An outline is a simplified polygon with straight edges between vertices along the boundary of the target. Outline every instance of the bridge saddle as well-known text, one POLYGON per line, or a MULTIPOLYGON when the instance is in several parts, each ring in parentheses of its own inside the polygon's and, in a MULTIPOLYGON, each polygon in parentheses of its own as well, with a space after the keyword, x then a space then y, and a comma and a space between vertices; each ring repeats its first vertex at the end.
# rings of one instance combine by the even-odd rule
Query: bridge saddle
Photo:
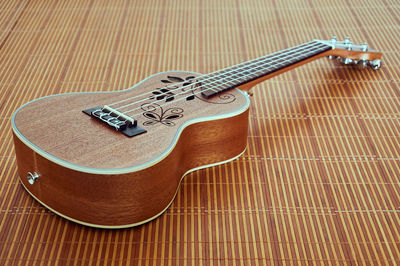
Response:
POLYGON ((106 105, 102 107, 101 106, 90 108, 82 111, 87 115, 91 116, 115 129, 120 132, 129 137, 132 137, 146 132, 148 131, 142 128, 137 125, 137 120, 122 113, 106 105))

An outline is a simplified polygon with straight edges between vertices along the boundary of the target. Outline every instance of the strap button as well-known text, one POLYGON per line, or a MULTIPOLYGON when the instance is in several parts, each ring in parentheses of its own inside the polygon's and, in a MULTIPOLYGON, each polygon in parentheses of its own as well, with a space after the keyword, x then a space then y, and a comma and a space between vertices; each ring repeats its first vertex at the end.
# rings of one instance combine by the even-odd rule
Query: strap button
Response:
POLYGON ((38 178, 39 178, 39 174, 35 173, 37 172, 30 173, 32 172, 28 172, 27 175, 27 179, 29 183, 29 184, 33 185, 38 178))

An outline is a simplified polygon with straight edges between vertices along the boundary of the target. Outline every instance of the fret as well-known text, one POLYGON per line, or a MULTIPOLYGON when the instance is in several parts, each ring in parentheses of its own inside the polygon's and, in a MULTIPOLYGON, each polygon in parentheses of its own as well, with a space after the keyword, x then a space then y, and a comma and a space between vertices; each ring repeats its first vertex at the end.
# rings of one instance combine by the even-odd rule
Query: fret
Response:
POLYGON ((235 83, 230 80, 232 76, 228 75, 224 76, 223 74, 219 74, 214 77, 210 78, 207 78, 206 86, 207 84, 207 89, 212 90, 212 92, 214 92, 218 93, 223 91, 227 86, 231 87, 235 85, 235 83))
POLYGON ((204 88, 201 94, 206 98, 249 82, 251 81, 285 68, 302 61, 317 55, 333 48, 330 46, 319 42, 315 42, 308 43, 269 55, 252 60, 233 66, 212 74, 212 76, 205 76, 204 88))

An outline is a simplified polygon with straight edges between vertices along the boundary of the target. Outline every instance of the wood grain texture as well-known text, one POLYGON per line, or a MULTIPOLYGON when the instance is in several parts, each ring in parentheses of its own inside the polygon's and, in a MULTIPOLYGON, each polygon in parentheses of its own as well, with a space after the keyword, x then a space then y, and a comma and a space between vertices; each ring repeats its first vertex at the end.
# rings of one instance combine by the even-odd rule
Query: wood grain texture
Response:
MULTIPOLYGON (((163 83, 162 80, 177 78, 195 77, 196 73, 176 72, 165 72, 154 75, 128 90, 110 93, 86 93, 64 94, 43 98, 27 104, 17 112, 14 120, 18 136, 25 139, 42 151, 73 166, 100 169, 117 169, 138 167, 142 165, 150 165, 166 156, 175 145, 183 129, 191 123, 207 120, 215 120, 245 112, 248 108, 248 100, 245 95, 238 90, 233 90, 208 99, 201 96, 201 90, 190 89, 189 85, 177 87, 174 83, 163 83), (130 138, 104 123, 98 121, 81 112, 89 108, 112 104, 112 108, 123 108, 118 110, 136 119, 139 126, 147 130, 146 133, 130 138), (168 120, 168 116, 179 114, 181 118, 168 120), (149 109, 153 118, 143 116, 149 109), (169 94, 160 92, 160 88, 167 89, 169 94)), ((211 143, 225 140, 229 144, 229 136, 219 136, 218 126, 198 133, 192 141, 203 141, 208 147, 211 143)), ((233 131, 235 127, 242 130, 241 118, 228 128, 233 131)), ((239 147, 238 154, 242 152, 245 147, 239 147)), ((215 163, 211 158, 213 154, 209 152, 210 160, 215 163)), ((191 141, 186 141, 188 148, 191 141)), ((245 129, 243 134, 247 134, 245 129)))
MULTIPOLYGON (((184 128, 172 150, 156 164, 146 166, 143 170, 134 170, 119 174, 92 174, 64 167, 40 155, 26 145, 14 134, 15 149, 18 165, 18 172, 24 185, 39 201, 62 215, 85 224, 90 224, 102 227, 127 227, 147 221, 159 215, 166 209, 173 199, 179 187, 180 182, 185 173, 195 168, 228 160, 241 154, 246 149, 248 126, 248 109, 246 108, 241 114, 228 118, 195 123, 184 128), (35 171, 41 176, 33 185, 28 184, 27 173, 35 171)), ((123 136, 122 141, 128 141, 120 146, 138 149, 142 153, 146 150, 154 150, 157 157, 163 150, 163 142, 158 143, 148 130, 148 139, 139 138, 139 141, 152 141, 154 145, 143 144, 139 149, 135 147, 136 140, 123 136)), ((131 167, 137 166, 143 159, 139 156, 126 153, 128 157, 120 156, 118 160, 131 167)), ((110 161, 117 157, 118 152, 112 145, 107 152, 115 154, 114 158, 105 156, 110 161)), ((88 156, 78 156, 78 161, 83 166, 88 156)), ((74 138, 83 146, 84 140, 77 140, 81 136, 77 133, 74 138)), ((48 143, 54 142, 51 137, 47 135, 48 143)), ((61 151, 66 151, 67 147, 58 147, 61 151)), ((100 148, 105 149, 108 143, 104 143, 100 148)), ((169 128, 169 131, 174 131, 178 128, 169 128)), ((90 140, 84 146, 91 146, 90 140)), ((99 156, 95 156, 90 159, 95 160, 99 156)), ((119 165, 115 160, 114 164, 119 165)), ((103 165, 108 166, 104 161, 103 165)))
POLYGON ((237 1, 92 1, 0 1, 0 63, 0 172, 0 264, 12 265, 43 264, 77 265, 82 264, 191 265, 235 265, 276 263, 311 264, 399 264, 400 252, 400 180, 400 129, 399 55, 398 47, 400 32, 399 2, 393 1, 237 1), (255 87, 250 110, 248 148, 242 157, 231 163, 191 173, 184 180, 174 203, 164 215, 152 222, 134 229, 114 231, 92 229, 69 222, 44 209, 26 193, 19 183, 10 123, 11 114, 22 104, 42 96, 58 93, 84 91, 114 91, 130 87, 152 74, 163 71, 180 69, 205 73, 318 38, 328 39, 334 34, 343 40, 346 35, 359 43, 365 42, 384 53, 381 71, 360 70, 337 65, 327 60, 321 59, 273 78, 255 87))

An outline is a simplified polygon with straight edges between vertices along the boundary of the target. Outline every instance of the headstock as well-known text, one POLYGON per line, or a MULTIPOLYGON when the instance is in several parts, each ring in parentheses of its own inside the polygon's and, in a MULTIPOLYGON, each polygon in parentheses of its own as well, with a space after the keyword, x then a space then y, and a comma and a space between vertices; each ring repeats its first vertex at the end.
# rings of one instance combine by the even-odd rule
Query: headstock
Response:
POLYGON ((344 41, 337 41, 334 35, 330 41, 318 40, 320 42, 331 46, 333 48, 330 51, 329 59, 335 59, 342 63, 346 65, 357 65, 363 67, 363 68, 369 66, 374 70, 379 69, 381 65, 381 61, 382 53, 379 52, 368 47, 366 42, 362 45, 358 45, 351 43, 349 37, 346 37, 344 41))

